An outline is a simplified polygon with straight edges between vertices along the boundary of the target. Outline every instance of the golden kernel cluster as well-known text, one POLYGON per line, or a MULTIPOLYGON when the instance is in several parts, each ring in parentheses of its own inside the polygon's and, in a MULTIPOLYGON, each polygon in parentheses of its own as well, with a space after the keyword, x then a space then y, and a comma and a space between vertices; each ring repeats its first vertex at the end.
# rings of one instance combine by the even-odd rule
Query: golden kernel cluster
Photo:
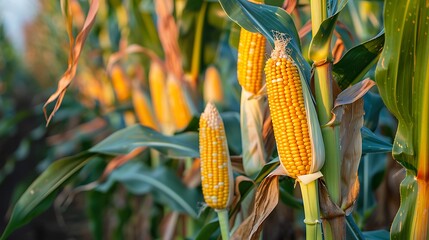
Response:
POLYGON ((308 174, 312 163, 312 158, 311 143, 307 119, 304 102, 303 92, 299 73, 295 64, 290 60, 286 58, 270 58, 267 62, 265 68, 268 98, 271 116, 273 124, 274 132, 280 159, 282 165, 288 172, 291 177, 295 178, 298 176, 308 174))
POLYGON ((229 168, 229 157, 224 126, 218 112, 214 106, 209 103, 201 116, 199 126, 199 138, 201 165, 201 172, 202 188, 205 201, 209 207, 216 209, 224 209, 228 207, 229 197, 230 193, 229 184, 231 176, 230 175, 231 172, 229 168))
POLYGON ((264 36, 258 33, 253 33, 246 30, 242 28, 240 33, 240 37, 238 49, 238 55, 237 68, 238 80, 241 86, 246 90, 255 94, 259 92, 263 84, 263 78, 262 78, 265 53, 265 44, 266 40, 264 36))
POLYGON ((175 79, 170 77, 167 81, 167 90, 169 102, 173 116, 172 115, 175 125, 175 129, 182 129, 186 127, 189 123, 192 118, 192 114, 189 106, 185 98, 184 94, 184 90, 181 86, 179 81, 175 79))

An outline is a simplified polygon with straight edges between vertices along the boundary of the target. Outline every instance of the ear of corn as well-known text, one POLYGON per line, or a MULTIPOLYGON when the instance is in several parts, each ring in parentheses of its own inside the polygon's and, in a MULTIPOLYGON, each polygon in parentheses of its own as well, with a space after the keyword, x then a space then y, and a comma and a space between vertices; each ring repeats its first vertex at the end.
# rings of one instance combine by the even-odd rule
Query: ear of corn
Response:
POLYGON ((251 99, 251 97, 258 93, 261 89, 263 85, 263 70, 265 59, 266 40, 264 36, 258 33, 253 33, 241 28, 238 50, 237 71, 238 81, 242 87, 240 113, 240 118, 243 155, 243 165, 246 175, 251 176, 259 172, 265 163, 266 155, 262 136, 262 132, 266 102, 265 98, 259 98, 251 99))
POLYGON ((271 116, 280 160, 288 175, 294 178, 319 171, 323 164, 324 160, 324 147, 317 116, 307 84, 301 76, 300 72, 293 60, 286 54, 285 43, 284 39, 275 40, 275 48, 266 64, 265 69, 268 97, 271 116))
POLYGON ((158 130, 158 126, 153 112, 147 96, 140 88, 139 84, 134 84, 133 88, 132 97, 135 114, 136 114, 139 121, 142 125, 149 127, 153 129, 158 130))
POLYGON ((222 103, 224 98, 221 78, 219 73, 215 66, 211 66, 209 67, 208 67, 205 73, 204 86, 203 92, 204 97, 204 101, 207 103, 209 102, 218 103, 222 103))
POLYGON ((176 80, 172 74, 169 74, 167 81, 167 98, 168 98, 173 120, 175 125, 175 129, 177 130, 185 128, 188 125, 192 118, 193 110, 193 104, 191 98, 187 94, 186 90, 177 79, 176 80))
POLYGON ((238 80, 240 84, 245 90, 254 94, 258 93, 261 88, 263 84, 263 71, 265 55, 265 51, 266 39, 262 34, 250 32, 242 28, 240 33, 240 37, 238 49, 237 74, 238 80))
POLYGON ((113 86, 115 90, 116 95, 119 102, 123 102, 129 100, 130 96, 130 83, 125 74, 122 68, 118 65, 114 65, 111 72, 111 75, 113 86))
POLYGON ((227 209, 231 202, 233 191, 233 180, 231 163, 230 162, 226 136, 222 120, 217 110, 213 104, 208 103, 204 111, 201 116, 199 124, 200 128, 199 135, 201 165, 201 176, 203 193, 206 204, 215 209, 227 209))
POLYGON ((174 124, 171 115, 170 107, 167 95, 167 90, 166 75, 161 66, 159 62, 153 61, 151 64, 149 74, 149 85, 151 97, 155 115, 161 126, 162 132, 166 134, 170 134, 174 132, 174 124))

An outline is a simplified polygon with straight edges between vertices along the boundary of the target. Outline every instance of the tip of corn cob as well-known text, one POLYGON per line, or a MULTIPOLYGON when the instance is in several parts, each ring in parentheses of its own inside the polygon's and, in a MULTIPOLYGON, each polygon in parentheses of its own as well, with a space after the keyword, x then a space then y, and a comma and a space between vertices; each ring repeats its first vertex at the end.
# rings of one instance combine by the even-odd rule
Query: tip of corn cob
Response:
POLYGON ((271 54, 271 59, 285 58, 289 60, 293 60, 290 57, 289 50, 287 47, 287 46, 291 40, 291 38, 287 37, 286 34, 278 32, 275 32, 274 35, 274 48, 271 54))

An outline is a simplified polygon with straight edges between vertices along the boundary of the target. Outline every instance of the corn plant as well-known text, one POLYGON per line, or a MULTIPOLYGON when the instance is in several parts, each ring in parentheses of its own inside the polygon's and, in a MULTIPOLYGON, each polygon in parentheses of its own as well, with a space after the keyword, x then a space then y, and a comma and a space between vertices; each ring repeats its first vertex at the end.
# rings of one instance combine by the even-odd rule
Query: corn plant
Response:
POLYGON ((359 184, 368 185, 358 171, 360 162, 370 154, 392 152, 395 159, 404 166, 406 176, 401 185, 401 205, 390 229, 391 239, 428 239, 428 182, 427 143, 429 114, 428 57, 429 8, 424 0, 387 1, 383 4, 342 0, 276 1, 219 0, 214 1, 158 0, 91 1, 82 7, 77 1, 64 0, 61 5, 70 44, 67 70, 58 82, 58 87, 43 106, 47 122, 57 123, 54 114, 68 109, 61 106, 63 100, 76 85, 80 95, 77 100, 95 112, 112 131, 108 137, 91 141, 92 147, 77 154, 51 163, 19 198, 0 239, 5 239, 53 203, 59 189, 64 189, 56 200, 69 199, 87 191, 89 204, 105 199, 102 209, 88 208, 94 239, 132 239, 137 235, 156 238, 230 239, 254 239, 275 237, 266 223, 285 203, 293 220, 278 228, 291 228, 297 238, 316 239, 343 239, 388 238, 389 231, 366 232, 356 224, 359 184), (374 133, 383 104, 374 100, 379 93, 389 111, 398 119, 398 130, 393 145, 374 133), (102 226, 110 205, 115 205, 117 224, 112 230, 102 226), (150 225, 149 229, 140 229, 126 233, 126 226, 131 226, 136 218, 150 225), (91 55, 82 47, 86 44, 101 50, 91 55), (114 198, 126 201, 125 208, 116 207, 114 198), (97 54, 97 61, 91 62, 88 57, 97 54), (294 191, 297 182, 301 193, 294 191))

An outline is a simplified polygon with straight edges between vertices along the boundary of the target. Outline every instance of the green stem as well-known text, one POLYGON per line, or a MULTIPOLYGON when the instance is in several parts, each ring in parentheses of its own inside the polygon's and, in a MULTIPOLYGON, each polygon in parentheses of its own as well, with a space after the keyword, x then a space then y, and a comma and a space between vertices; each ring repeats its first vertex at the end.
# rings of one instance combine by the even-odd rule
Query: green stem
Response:
MULTIPOLYGON (((324 176, 330 196, 333 202, 339 205, 340 195, 340 169, 341 165, 339 143, 339 125, 322 127, 322 133, 325 146, 325 164, 321 170, 324 176)), ((322 126, 329 122, 331 118, 331 111, 333 107, 332 74, 332 63, 328 60, 332 57, 330 47, 327 52, 323 54, 322 59, 312 59, 316 61, 327 61, 325 64, 320 64, 315 67, 314 81, 315 87, 315 97, 319 121, 322 126)), ((314 38, 321 24, 327 17, 327 9, 326 0, 311 0, 312 34, 314 38)))
POLYGON ((307 184, 302 183, 304 182, 299 181, 300 186, 301 190, 304 207, 305 217, 304 221, 306 225, 306 240, 322 240, 322 231, 320 219, 319 205, 318 190, 318 184, 317 179, 307 184))
POLYGON ((203 33, 204 21, 206 13, 207 6, 207 2, 205 0, 202 4, 197 20, 194 41, 194 45, 192 55, 191 72, 192 82, 195 86, 192 87, 196 87, 196 81, 197 81, 200 70, 201 56, 203 33))
POLYGON ((160 154, 157 150, 153 149, 150 149, 150 153, 152 168, 157 168, 160 164, 160 154))
POLYGON ((311 8, 311 13, 312 33, 313 38, 316 34, 321 24, 327 17, 327 4, 326 0, 310 0, 311 8))
POLYGON ((228 210, 224 209, 216 209, 218 216, 220 228, 221 230, 222 240, 228 240, 230 239, 229 234, 229 221, 228 210))
MULTIPOLYGON (((341 166, 339 132, 339 125, 333 126, 326 126, 322 128, 322 133, 325 146, 325 162, 321 171, 323 174, 331 200, 338 205, 339 205, 341 194, 340 176, 341 172, 341 166)), ((331 118, 331 111, 333 107, 332 74, 331 50, 329 46, 323 54, 322 52, 320 59, 311 59, 316 62, 317 62, 314 74, 315 96, 319 121, 322 126, 326 125, 331 118)), ((311 8, 312 34, 313 38, 314 38, 321 24, 327 17, 327 7, 326 0, 310 0, 311 8)), ((332 226, 329 221, 324 221, 324 235, 325 239, 335 239, 333 238, 343 231, 335 231, 338 229, 342 229, 342 226, 332 226)), ((330 46, 331 37, 326 45, 330 46)))

